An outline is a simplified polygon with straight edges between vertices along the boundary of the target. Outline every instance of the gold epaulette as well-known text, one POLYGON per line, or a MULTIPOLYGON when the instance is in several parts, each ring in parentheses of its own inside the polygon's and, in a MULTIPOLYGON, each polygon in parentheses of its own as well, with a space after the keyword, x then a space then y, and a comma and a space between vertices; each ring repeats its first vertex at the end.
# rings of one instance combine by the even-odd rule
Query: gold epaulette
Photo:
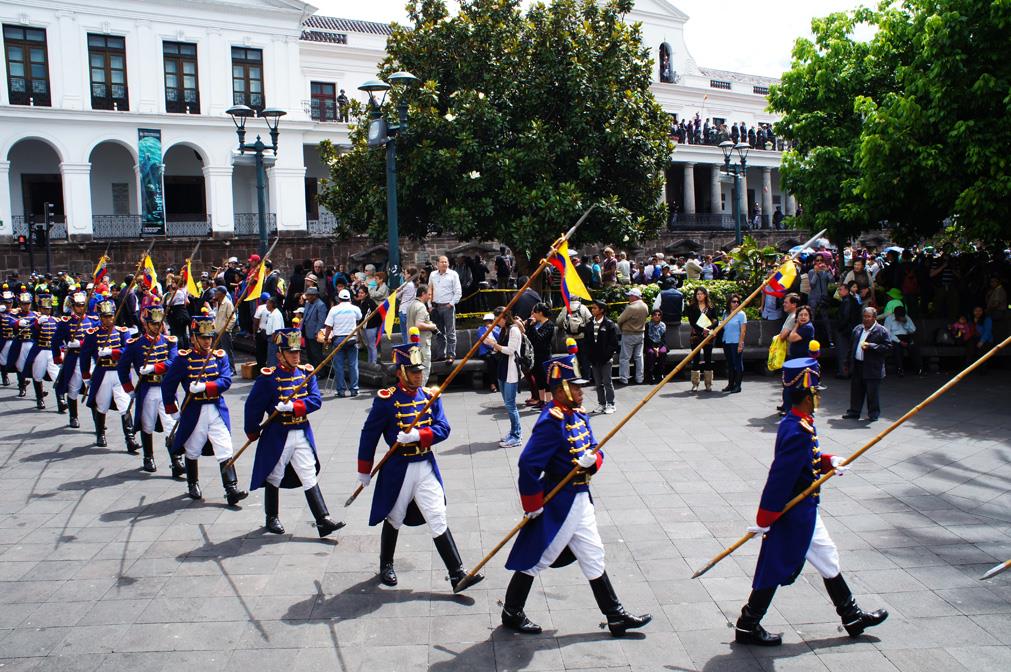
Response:
POLYGON ((69 322, 70 318, 70 316, 62 316, 60 319, 65 322, 69 322))
POLYGON ((314 369, 313 365, 306 363, 308 364, 303 364, 298 367, 303 370, 310 373, 315 370, 314 369))
POLYGON ((85 330, 86 333, 90 335, 90 334, 94 334, 98 331, 98 327, 93 327, 85 330))
POLYGON ((275 367, 265 367, 261 369, 260 373, 262 376, 266 376, 271 374, 275 371, 275 367))
POLYGON ((184 356, 189 354, 193 351, 190 349, 183 349, 177 351, 177 355, 184 356))
POLYGON ((165 337, 167 341, 172 342, 174 342, 173 343, 178 341, 178 338, 172 335, 166 335, 165 337))
POLYGON ((131 344, 137 341, 141 338, 141 334, 127 340, 127 344, 131 344))
POLYGON ((549 410, 549 414, 553 417, 559 420, 564 420, 564 413, 557 407, 552 406, 549 410))
POLYGON ((214 351, 214 355, 217 357, 226 357, 226 353, 223 349, 219 349, 214 351))
POLYGON ((807 421, 802 419, 799 423, 800 426, 808 432, 814 434, 815 430, 813 426, 809 425, 807 421))
POLYGON ((115 329, 121 332, 127 332, 130 330, 126 327, 120 326, 115 326, 115 329))
POLYGON ((377 395, 380 398, 385 399, 389 399, 393 394, 396 388, 394 387, 391 387, 378 390, 377 395))

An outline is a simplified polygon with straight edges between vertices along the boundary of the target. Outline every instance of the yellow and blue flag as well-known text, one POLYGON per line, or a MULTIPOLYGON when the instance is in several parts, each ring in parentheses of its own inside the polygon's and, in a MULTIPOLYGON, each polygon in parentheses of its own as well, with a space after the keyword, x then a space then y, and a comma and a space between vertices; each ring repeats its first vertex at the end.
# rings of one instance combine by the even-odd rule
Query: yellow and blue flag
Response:
POLYGON ((572 297, 578 297, 590 301, 592 298, 578 274, 569 256, 567 241, 565 241, 554 251, 549 259, 549 263, 558 271, 561 277, 560 290, 567 312, 571 313, 570 302, 572 297))

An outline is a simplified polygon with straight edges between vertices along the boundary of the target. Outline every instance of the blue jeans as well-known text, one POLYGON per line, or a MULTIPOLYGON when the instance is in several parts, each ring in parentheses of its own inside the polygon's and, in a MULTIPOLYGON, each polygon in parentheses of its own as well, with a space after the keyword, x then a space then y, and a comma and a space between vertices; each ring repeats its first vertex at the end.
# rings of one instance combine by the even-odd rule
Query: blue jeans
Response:
POLYGON ((400 328, 402 336, 402 343, 408 343, 408 332, 409 326, 407 320, 407 314, 404 312, 399 312, 399 316, 400 328))
POLYGON ((506 439, 518 441, 521 439, 521 429, 519 413, 516 404, 516 399, 519 383, 509 383, 499 378, 499 386, 504 403, 510 419, 510 431, 506 439))
POLYGON ((365 328, 365 344, 368 352, 367 361, 371 364, 376 363, 378 358, 378 350, 376 342, 376 338, 380 328, 365 328))
MULTIPOLYGON (((343 347, 335 356, 332 363, 334 367, 336 379, 336 391, 343 394, 347 386, 345 379, 345 372, 347 370, 350 381, 350 390, 357 393, 359 386, 358 357, 358 348, 357 343, 352 341, 343 347)), ((339 343, 342 337, 337 336, 334 340, 339 343)))
POLYGON ((739 371, 743 371, 743 353, 739 352, 738 349, 739 343, 724 343, 724 353, 728 370, 739 371))

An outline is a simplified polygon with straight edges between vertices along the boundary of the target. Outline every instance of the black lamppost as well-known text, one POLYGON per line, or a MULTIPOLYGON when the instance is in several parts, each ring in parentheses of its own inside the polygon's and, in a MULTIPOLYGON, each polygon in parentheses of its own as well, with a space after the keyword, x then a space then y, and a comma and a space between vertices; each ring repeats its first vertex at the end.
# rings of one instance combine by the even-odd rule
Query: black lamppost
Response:
POLYGON ((401 94, 397 109, 398 114, 397 123, 391 123, 386 120, 382 109, 386 94, 393 86, 414 84, 420 80, 409 72, 400 71, 390 75, 388 83, 379 79, 370 80, 359 86, 359 90, 367 92, 369 96, 370 122, 368 133, 368 146, 373 147, 386 146, 387 211, 388 221, 388 283, 391 289, 396 289, 400 283, 400 262, 396 165, 396 140, 399 133, 408 130, 408 104, 406 96, 401 94), (377 101, 375 96, 382 92, 382 99, 377 101))
MULTIPOLYGON (((741 180, 746 173, 746 158, 751 146, 747 143, 742 142, 736 144, 730 140, 725 140, 719 144, 724 156, 723 172, 734 177, 733 198, 733 214, 735 222, 735 241, 738 246, 742 243, 742 205, 741 200, 743 198, 741 180), (739 157, 739 164, 731 164, 731 157, 735 149, 739 157)), ((743 211, 746 212, 746 206, 743 211)))
POLYGON ((287 113, 277 108, 266 108, 260 111, 258 115, 266 120, 270 136, 271 144, 267 146, 258 134, 255 142, 249 145, 245 141, 245 127, 248 119, 257 115, 256 111, 245 105, 235 105, 226 111, 231 117, 235 124, 238 138, 240 154, 244 154, 248 151, 253 152, 255 157, 259 239, 260 239, 260 255, 265 254, 268 248, 267 211, 265 188, 266 179, 264 161, 264 150, 271 150, 276 157, 278 151, 279 119, 287 113))

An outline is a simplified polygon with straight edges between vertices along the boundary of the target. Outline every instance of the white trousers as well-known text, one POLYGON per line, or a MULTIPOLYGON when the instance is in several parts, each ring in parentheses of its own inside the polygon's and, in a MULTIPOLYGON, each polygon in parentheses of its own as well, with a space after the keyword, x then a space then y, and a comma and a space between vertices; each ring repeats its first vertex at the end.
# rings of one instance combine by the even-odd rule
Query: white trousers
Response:
POLYGON ((806 560, 812 564, 823 578, 833 578, 841 573, 838 550, 826 528, 818 512, 810 546, 806 554, 806 560))
POLYGON ((165 433, 171 433, 176 421, 176 416, 166 412, 162 401, 162 392, 160 386, 151 386, 145 395, 143 406, 141 410, 141 431, 150 434, 154 432, 159 417, 161 418, 162 426, 165 433))
POLYGON ((79 398, 81 390, 83 386, 83 379, 80 368, 80 362, 79 359, 73 370, 68 381, 68 386, 67 395, 69 399, 76 400, 79 398))
POLYGON ((24 374, 24 367, 30 350, 33 344, 29 342, 23 342, 18 358, 15 364, 16 370, 20 373, 24 374))
POLYGON ((53 360, 53 354, 51 350, 43 350, 38 353, 33 363, 32 373, 32 377, 35 382, 43 382, 47 372, 53 382, 59 374, 59 366, 53 360))
POLYGON ((0 351, 0 365, 7 365, 8 358, 13 342, 12 340, 7 340, 0 351))
POLYGON ((288 432, 283 451, 276 465, 266 480, 275 487, 279 487, 284 477, 286 465, 290 463, 294 471, 301 481, 304 491, 317 486, 317 479, 314 454, 303 429, 288 432))
POLYGON ((395 529, 399 529, 403 524, 409 504, 414 500, 430 528, 430 532, 433 538, 440 536, 448 529, 444 490, 435 475, 430 462, 425 461, 409 463, 397 500, 386 518, 395 529))
POLYGON ((594 508, 588 492, 578 492, 574 500, 568 515, 554 538, 545 550, 537 564, 523 573, 535 576, 555 562, 567 545, 576 558, 581 570, 586 578, 592 581, 603 575, 605 568, 604 560, 605 554, 597 526, 594 508))
POLYGON ((230 433, 214 404, 203 404, 194 429, 184 443, 186 458, 196 460, 201 456, 204 444, 209 440, 212 446, 215 457, 219 463, 231 458, 233 454, 233 449, 230 433))
POLYGON ((112 401, 114 398, 117 410, 112 411, 118 415, 122 415, 128 407, 130 402, 130 396, 123 388, 115 370, 107 370, 102 379, 101 386, 96 390, 94 398, 96 410, 101 413, 109 413, 112 401))

